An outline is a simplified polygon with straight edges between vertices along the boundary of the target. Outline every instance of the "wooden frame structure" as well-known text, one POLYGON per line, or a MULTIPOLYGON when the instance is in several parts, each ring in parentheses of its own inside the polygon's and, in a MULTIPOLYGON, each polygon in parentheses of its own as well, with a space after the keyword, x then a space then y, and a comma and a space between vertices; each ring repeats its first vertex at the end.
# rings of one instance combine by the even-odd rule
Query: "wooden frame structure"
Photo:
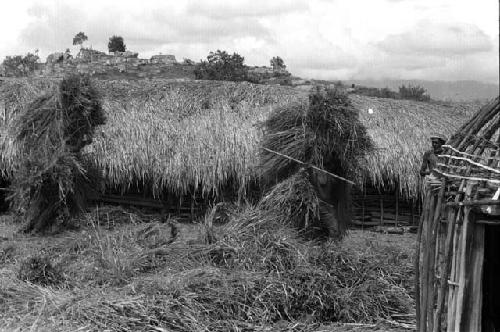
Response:
POLYGON ((492 270, 491 266, 500 266, 498 251, 499 246, 491 247, 492 243, 488 234, 500 230, 500 107, 499 97, 484 107, 447 142, 437 167, 433 172, 435 177, 426 179, 423 211, 419 228, 415 264, 416 278, 417 330, 423 332, 452 331, 494 331, 500 329, 500 306, 500 286, 493 275, 499 271, 492 270))
POLYGON ((358 227, 389 226, 411 226, 416 225, 418 221, 419 211, 417 207, 419 199, 404 196, 400 194, 398 188, 382 190, 373 186, 365 184, 362 189, 355 189, 353 193, 353 207, 354 217, 351 224, 358 227))

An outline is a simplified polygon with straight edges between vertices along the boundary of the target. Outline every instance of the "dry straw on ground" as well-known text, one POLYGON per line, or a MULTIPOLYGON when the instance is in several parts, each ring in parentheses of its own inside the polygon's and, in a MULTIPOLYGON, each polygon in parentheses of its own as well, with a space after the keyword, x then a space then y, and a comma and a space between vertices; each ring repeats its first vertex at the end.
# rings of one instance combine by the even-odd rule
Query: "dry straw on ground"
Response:
POLYGON ((390 319, 393 314, 409 314, 413 303, 410 284, 412 271, 409 250, 401 246, 385 244, 367 234, 362 237, 346 237, 344 244, 304 242, 294 229, 286 226, 264 211, 247 206, 225 225, 215 230, 216 241, 210 244, 192 238, 187 242, 185 236, 199 232, 201 240, 204 228, 183 228, 181 237, 168 245, 169 226, 158 224, 117 225, 113 231, 100 227, 96 211, 86 214, 90 226, 80 231, 62 234, 56 238, 35 241, 19 238, 9 241, 16 246, 18 257, 42 250, 52 258, 52 264, 62 270, 64 282, 55 286, 45 286, 27 283, 16 278, 14 271, 18 268, 15 259, 0 269, 0 325, 8 329, 23 328, 44 331, 63 331, 81 329, 87 331, 111 330, 116 331, 314 331, 322 324, 337 322, 371 323, 383 318, 390 319), (157 229, 156 240, 144 238, 151 228, 157 229))

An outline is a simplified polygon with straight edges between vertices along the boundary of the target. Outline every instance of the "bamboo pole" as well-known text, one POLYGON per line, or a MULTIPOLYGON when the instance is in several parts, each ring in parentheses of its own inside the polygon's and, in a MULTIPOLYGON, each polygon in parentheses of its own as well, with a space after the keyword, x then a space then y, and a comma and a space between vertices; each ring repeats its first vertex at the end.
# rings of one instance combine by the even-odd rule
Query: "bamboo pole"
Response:
POLYGON ((435 316, 434 317, 434 328, 433 332, 437 332, 441 330, 441 315, 444 308, 444 300, 446 296, 445 292, 447 288, 451 265, 451 257, 453 242, 453 234, 455 230, 455 220, 454 211, 449 211, 448 216, 449 214, 448 221, 445 244, 445 251, 443 259, 445 265, 441 272, 440 284, 438 292, 438 296, 435 316))
MULTIPOLYGON (((414 262, 415 278, 415 287, 416 309, 416 318, 417 331, 421 331, 421 315, 422 297, 423 295, 421 291, 420 276, 421 275, 420 270, 421 270, 420 259, 422 255, 421 249, 422 247, 422 236, 424 232, 424 228, 425 212, 420 214, 421 215, 418 227, 416 247, 415 254, 414 262)), ((426 200, 425 204, 429 206, 430 202, 426 200)), ((425 208, 424 211, 428 211, 425 208)))
POLYGON ((447 332, 453 332, 455 329, 455 318, 456 304, 455 297, 456 299, 457 289, 458 283, 456 283, 458 272, 458 265, 460 237, 461 231, 461 227, 459 227, 462 217, 462 212, 460 207, 457 211, 455 221, 455 231, 453 235, 452 263, 450 275, 449 286, 447 316, 447 332))
MULTIPOLYGON (((469 213, 465 213, 460 242, 460 253, 459 270, 458 281, 459 285, 458 292, 456 300, 457 302, 455 322, 455 327, 460 328, 463 316, 464 301, 465 289, 467 266, 467 253, 468 239, 470 231, 470 220, 468 214, 469 213)), ((473 184, 469 183, 466 189, 466 194, 465 199, 470 198, 472 190, 473 184)))
POLYGON ((427 318, 428 312, 429 302, 429 268, 430 242, 432 230, 432 225, 426 221, 433 220, 433 215, 435 207, 435 198, 433 194, 432 195, 432 190, 428 189, 427 196, 430 203, 425 212, 423 213, 427 216, 423 220, 425 227, 425 241, 423 244, 423 254, 422 277, 421 289, 422 295, 421 311, 420 312, 421 316, 420 329, 421 332, 427 332, 428 330, 427 318))
POLYGON ((429 252, 428 275, 428 286, 429 288, 428 293, 427 315, 428 327, 428 331, 433 331, 434 322, 433 318, 434 310, 435 281, 436 269, 435 267, 438 235, 438 227, 440 223, 439 220, 441 216, 442 208, 442 202, 444 195, 446 185, 443 181, 438 195, 434 213, 433 215, 431 227, 429 227, 431 230, 430 234, 431 238, 428 247, 429 252))

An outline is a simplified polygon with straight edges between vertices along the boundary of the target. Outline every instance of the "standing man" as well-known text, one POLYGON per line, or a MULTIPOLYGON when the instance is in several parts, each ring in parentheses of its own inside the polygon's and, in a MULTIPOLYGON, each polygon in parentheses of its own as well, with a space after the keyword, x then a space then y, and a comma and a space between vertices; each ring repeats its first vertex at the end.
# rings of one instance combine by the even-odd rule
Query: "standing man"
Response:
POLYGON ((431 174, 432 170, 436 167, 438 160, 438 156, 443 152, 442 145, 446 142, 446 138, 442 135, 434 135, 430 137, 432 145, 432 149, 427 151, 424 153, 422 165, 420 169, 420 174, 422 177, 431 174))

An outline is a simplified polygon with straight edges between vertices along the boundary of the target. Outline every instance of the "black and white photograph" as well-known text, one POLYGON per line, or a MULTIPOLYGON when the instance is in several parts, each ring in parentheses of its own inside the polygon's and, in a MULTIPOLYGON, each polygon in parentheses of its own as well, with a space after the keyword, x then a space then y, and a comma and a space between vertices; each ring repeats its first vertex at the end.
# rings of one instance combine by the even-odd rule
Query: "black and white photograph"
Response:
POLYGON ((8 0, 0 2, 0 332, 500 332, 500 17, 499 0, 85 0, 8 0))

